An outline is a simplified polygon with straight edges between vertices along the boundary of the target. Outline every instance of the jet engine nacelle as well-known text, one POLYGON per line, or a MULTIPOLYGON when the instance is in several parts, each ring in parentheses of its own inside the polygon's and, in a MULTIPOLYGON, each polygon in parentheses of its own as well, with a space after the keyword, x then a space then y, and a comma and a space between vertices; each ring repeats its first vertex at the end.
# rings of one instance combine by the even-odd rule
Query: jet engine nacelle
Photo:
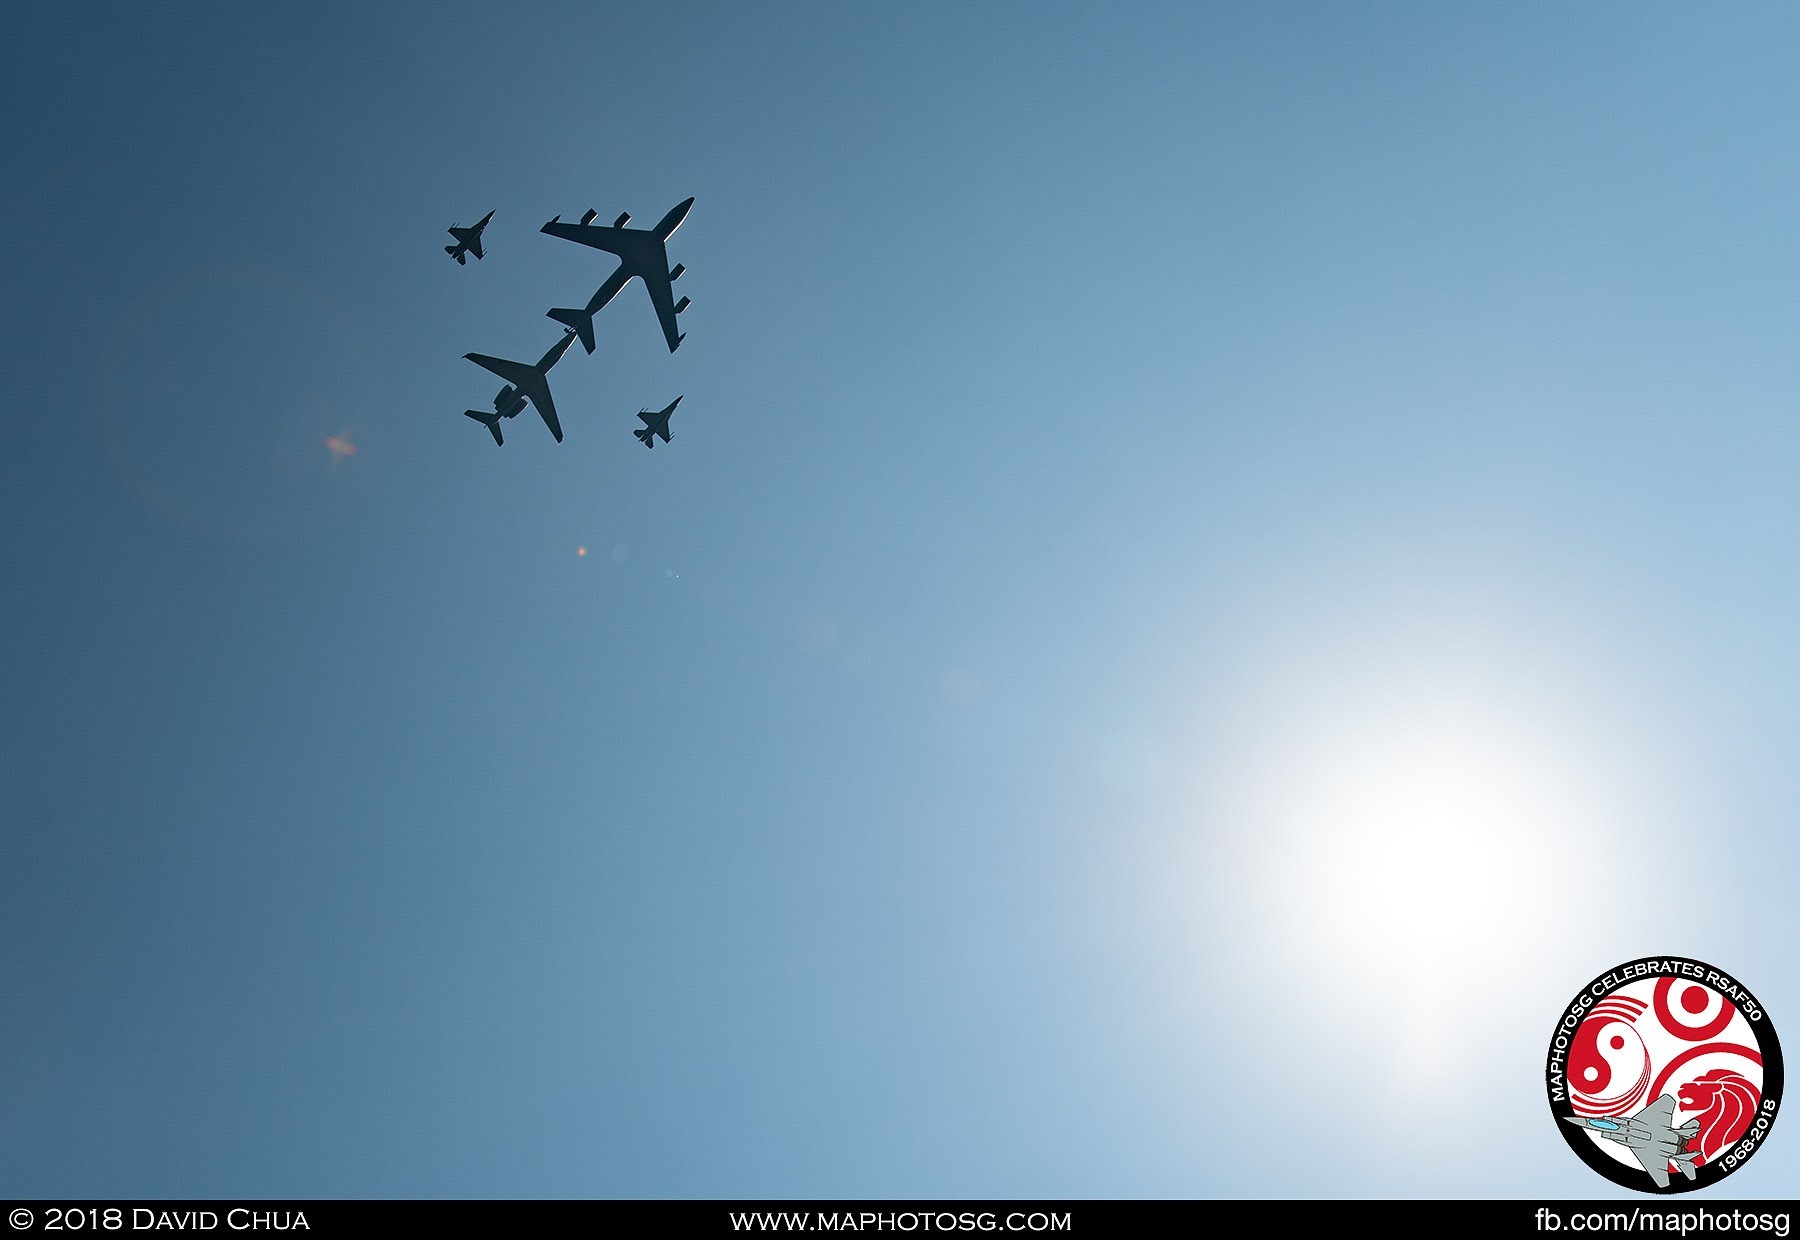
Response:
POLYGON ((515 388, 509 385, 499 392, 494 399, 494 408, 499 416, 511 418, 521 411, 526 403, 526 398, 515 388))
POLYGON ((621 213, 614 223, 613 227, 618 228, 623 228, 629 221, 632 217, 627 213, 621 213))
POLYGON ((580 220, 580 224, 584 226, 589 225, 597 215, 597 210, 590 208, 583 215, 580 220))
POLYGON ((669 277, 672 282, 680 278, 685 270, 685 266, 679 263, 669 272, 669 277))
POLYGON ((674 307, 674 312, 678 314, 690 307, 692 303, 689 297, 684 296, 674 307))

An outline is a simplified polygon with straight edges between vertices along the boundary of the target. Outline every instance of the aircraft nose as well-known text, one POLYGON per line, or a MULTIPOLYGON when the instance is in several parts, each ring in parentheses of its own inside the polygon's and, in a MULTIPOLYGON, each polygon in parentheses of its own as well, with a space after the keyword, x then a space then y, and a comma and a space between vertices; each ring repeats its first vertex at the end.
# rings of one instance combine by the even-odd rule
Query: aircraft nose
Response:
POLYGON ((691 197, 672 208, 654 230, 659 239, 665 241, 680 227, 695 199, 691 197))

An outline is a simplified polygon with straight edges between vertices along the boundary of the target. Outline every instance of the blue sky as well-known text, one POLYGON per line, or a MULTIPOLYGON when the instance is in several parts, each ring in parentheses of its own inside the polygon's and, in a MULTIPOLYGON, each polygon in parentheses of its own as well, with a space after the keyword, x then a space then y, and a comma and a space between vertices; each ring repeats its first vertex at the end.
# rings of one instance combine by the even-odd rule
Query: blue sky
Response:
MULTIPOLYGON (((4 134, 12 436, 0 466, 6 580, 0 1058, 8 1067, 0 1187, 29 1196, 1594 1196, 1616 1191, 1571 1158, 1546 1117, 1540 1077, 1547 1035, 1574 989, 1615 963, 1661 951, 1708 959, 1750 985, 1779 1027, 1798 1027, 1796 497, 1795 13, 1781 6, 889 5, 641 6, 32 9, 14 17, 4 134), (669 247, 694 305, 670 356, 640 287, 628 288, 551 375, 568 440, 521 416, 500 450, 462 414, 499 386, 462 353, 535 359, 610 270, 607 256, 537 234, 550 215, 656 218, 690 194, 697 204, 669 247), (482 263, 449 263, 444 228, 494 209, 482 263), (1504 1158, 1420 1132, 1419 1121, 1471 1115, 1504 1158), (627 432, 679 393, 673 443, 646 454, 627 432)), ((1787 1129, 1709 1197, 1793 1195, 1800 1176, 1787 1129)))

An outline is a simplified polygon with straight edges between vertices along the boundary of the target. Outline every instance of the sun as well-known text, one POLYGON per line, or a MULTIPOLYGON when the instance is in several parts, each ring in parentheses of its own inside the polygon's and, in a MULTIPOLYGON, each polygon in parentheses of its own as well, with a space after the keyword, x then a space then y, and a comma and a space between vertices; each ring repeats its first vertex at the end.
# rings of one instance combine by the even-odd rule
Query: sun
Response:
POLYGON ((1648 880, 1641 792, 1620 774, 1640 766, 1626 760, 1618 714, 1582 697, 1572 680, 1546 673, 1556 665, 1540 650, 1467 650, 1447 640, 1431 650, 1409 645, 1337 646, 1330 661, 1293 661, 1247 718, 1206 812, 1224 908, 1258 975, 1280 980, 1296 1019, 1328 1021, 1335 1042, 1381 1063, 1409 1088, 1445 1091, 1470 1060, 1472 1042, 1505 1037, 1542 976, 1571 949, 1570 935, 1612 934, 1611 923, 1583 916, 1600 898, 1648 880))
POLYGON ((1563 848, 1583 835, 1581 798, 1553 756, 1468 706, 1459 714, 1430 704, 1367 721, 1301 760, 1287 811, 1279 859, 1269 877, 1292 893, 1294 914, 1289 923, 1294 947, 1308 954, 1338 955, 1362 973, 1406 986, 1424 984, 1451 967, 1497 964, 1532 940, 1538 876, 1563 848))

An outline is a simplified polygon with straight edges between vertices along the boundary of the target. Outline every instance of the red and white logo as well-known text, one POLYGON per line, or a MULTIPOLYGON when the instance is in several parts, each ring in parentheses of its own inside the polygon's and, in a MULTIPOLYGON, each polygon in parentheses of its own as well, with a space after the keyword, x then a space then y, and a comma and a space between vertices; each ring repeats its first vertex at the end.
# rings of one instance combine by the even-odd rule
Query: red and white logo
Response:
POLYGON ((1742 983, 1703 962, 1677 957, 1653 957, 1630 962, 1603 973, 1573 998, 1552 1035, 1545 1079, 1552 1113, 1566 1142, 1588 1165, 1618 1184, 1652 1193, 1679 1193, 1703 1188, 1740 1168, 1762 1145, 1772 1128, 1783 1087, 1779 1043, 1769 1016, 1742 983))

